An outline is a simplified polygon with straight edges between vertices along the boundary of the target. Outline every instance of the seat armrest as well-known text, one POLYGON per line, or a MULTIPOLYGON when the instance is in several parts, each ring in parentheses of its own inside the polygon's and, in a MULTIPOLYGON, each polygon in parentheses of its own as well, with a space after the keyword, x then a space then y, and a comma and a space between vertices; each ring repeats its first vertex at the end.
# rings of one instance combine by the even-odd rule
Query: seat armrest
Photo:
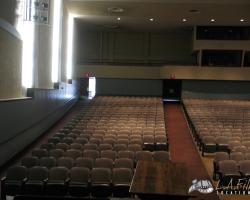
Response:
POLYGON ((22 179, 22 183, 24 183, 29 179, 26 177, 22 179))
POLYGON ((71 178, 67 178, 65 181, 65 185, 69 185, 70 179, 71 178))
POLYGON ((5 182, 7 178, 6 176, 1 178, 1 182, 5 182))
POLYGON ((48 180, 48 178, 47 178, 43 180, 43 183, 46 184, 48 180))

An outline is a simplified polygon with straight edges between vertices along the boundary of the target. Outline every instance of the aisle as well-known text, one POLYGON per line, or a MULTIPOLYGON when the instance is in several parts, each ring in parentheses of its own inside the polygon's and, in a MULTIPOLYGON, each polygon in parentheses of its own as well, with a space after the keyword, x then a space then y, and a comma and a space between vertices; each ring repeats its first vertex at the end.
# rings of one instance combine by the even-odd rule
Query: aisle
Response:
MULTIPOLYGON (((203 164, 189 131, 189 127, 188 126, 185 118, 184 113, 180 104, 172 104, 170 103, 165 106, 166 119, 166 123, 168 134, 169 139, 171 160, 175 162, 187 163, 186 164, 188 168, 189 176, 190 187, 192 184, 192 180, 196 179, 199 180, 210 180, 209 176, 203 164)), ((209 194, 202 194, 195 192, 191 194, 198 195, 197 200, 203 200, 201 199, 208 200, 214 200, 219 199, 215 193, 209 194)))

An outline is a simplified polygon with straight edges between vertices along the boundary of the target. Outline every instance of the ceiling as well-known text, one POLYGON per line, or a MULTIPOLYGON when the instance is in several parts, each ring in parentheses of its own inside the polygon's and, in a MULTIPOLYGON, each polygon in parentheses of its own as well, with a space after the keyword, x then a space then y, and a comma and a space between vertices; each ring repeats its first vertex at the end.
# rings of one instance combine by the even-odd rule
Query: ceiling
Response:
POLYGON ((67 10, 75 15, 79 18, 78 22, 87 29, 106 29, 121 30, 144 31, 164 31, 176 29, 190 29, 196 25, 217 25, 240 26, 250 26, 250 0, 65 0, 65 3, 67 10), (122 9, 124 12, 112 12, 108 9, 122 9), (215 19, 215 21, 211 23, 210 19, 215 19), (184 18, 188 21, 183 22, 184 18), (120 20, 116 20, 119 16, 120 20), (153 17, 153 21, 149 20, 153 17), (243 23, 240 19, 244 19, 243 23))

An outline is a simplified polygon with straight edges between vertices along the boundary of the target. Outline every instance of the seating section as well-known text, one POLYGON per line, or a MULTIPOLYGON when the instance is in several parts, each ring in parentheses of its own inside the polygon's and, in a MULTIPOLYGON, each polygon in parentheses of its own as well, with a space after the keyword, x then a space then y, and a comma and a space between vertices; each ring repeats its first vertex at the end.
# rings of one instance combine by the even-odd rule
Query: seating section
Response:
POLYGON ((242 177, 249 176, 250 162, 250 101, 242 100, 223 100, 201 99, 184 99, 183 102, 186 115, 195 140, 203 156, 207 153, 214 153, 214 173, 213 178, 216 180, 228 177, 242 177))
POLYGON ((51 136, 38 148, 33 149, 30 156, 23 157, 19 165, 9 169, 6 176, 1 182, 2 200, 7 196, 43 194, 47 196, 65 196, 95 198, 120 197, 130 197, 129 188, 136 165, 137 161, 142 160, 153 160, 159 162, 167 162, 170 158, 168 150, 168 139, 165 126, 164 113, 162 99, 157 97, 122 97, 100 96, 83 105, 79 113, 59 131, 51 136))

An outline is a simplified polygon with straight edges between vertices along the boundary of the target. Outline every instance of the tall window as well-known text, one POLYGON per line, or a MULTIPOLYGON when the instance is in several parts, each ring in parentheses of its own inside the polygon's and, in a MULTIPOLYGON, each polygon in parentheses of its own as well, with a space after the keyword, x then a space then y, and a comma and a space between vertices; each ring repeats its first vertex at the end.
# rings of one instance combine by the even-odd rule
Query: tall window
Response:
POLYGON ((28 88, 33 87, 34 83, 33 77, 34 65, 34 37, 35 23, 44 24, 49 24, 49 6, 50 0, 16 0, 17 5, 16 8, 16 17, 17 15, 16 24, 16 28, 20 34, 22 39, 23 44, 22 55, 22 84, 24 88, 28 88))
POLYGON ((16 27, 21 36, 23 44, 22 53, 22 83, 23 87, 28 88, 32 87, 33 85, 33 61, 34 55, 33 57, 34 49, 34 23, 31 21, 26 20, 27 16, 31 15, 30 13, 31 1, 29 0, 18 0, 17 3, 16 12, 17 18, 16 23, 16 27))
POLYGON ((54 0, 53 13, 53 30, 52 49, 52 75, 51 77, 53 83, 58 82, 59 69, 60 47, 60 38, 61 20, 61 0, 54 0))

